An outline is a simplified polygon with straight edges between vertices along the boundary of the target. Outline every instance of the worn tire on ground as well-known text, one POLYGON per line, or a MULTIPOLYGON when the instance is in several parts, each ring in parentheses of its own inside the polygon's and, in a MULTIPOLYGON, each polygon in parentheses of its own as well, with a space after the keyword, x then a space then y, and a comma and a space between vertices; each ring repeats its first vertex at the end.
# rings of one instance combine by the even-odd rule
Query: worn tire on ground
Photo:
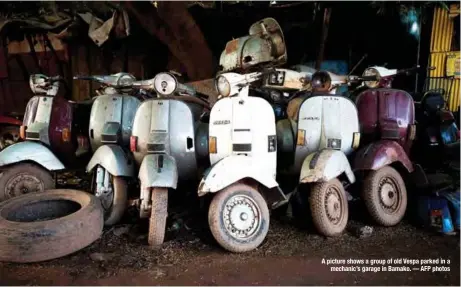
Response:
POLYGON ((231 252, 240 253, 250 251, 258 247, 265 239, 269 229, 270 219, 269 210, 266 202, 261 194, 257 190, 250 186, 243 184, 233 184, 218 192, 214 197, 209 208, 208 218, 209 224, 212 234, 215 239, 222 247, 231 252), (230 234, 225 225, 223 214, 227 202, 234 196, 241 194, 250 198, 251 198, 258 207, 259 211, 260 223, 253 235, 247 239, 237 239, 230 234))
POLYGON ((19 196, 0 203, 0 261, 15 262, 23 263, 44 261, 65 256, 75 252, 91 244, 101 236, 103 227, 103 211, 99 201, 95 196, 82 191, 66 189, 56 189, 41 193, 35 193, 19 196))
POLYGON ((55 182, 50 172, 37 165, 30 163, 20 163, 4 168, 0 174, 0 202, 24 193, 23 187, 29 187, 34 190, 27 191, 27 193, 32 192, 42 192, 46 190, 55 188, 55 182), (25 181, 24 178, 34 179, 30 186, 25 184, 31 181, 25 181))
POLYGON ((316 228, 321 234, 329 237, 333 237, 341 235, 347 226, 349 213, 348 212, 348 205, 347 196, 343 186, 339 180, 335 178, 327 182, 316 183, 312 185, 312 187, 309 198, 309 202, 313 223, 316 228), (339 199, 339 219, 337 222, 333 222, 329 219, 328 212, 326 208, 327 193, 331 187, 336 190, 336 194, 339 199))
POLYGON ((375 222, 383 226, 393 226, 399 223, 403 218, 405 214, 407 205, 407 193, 405 184, 399 173, 393 168, 389 166, 386 166, 378 170, 371 171, 364 180, 362 192, 362 198, 369 213, 375 222), (384 178, 387 178, 394 182, 398 191, 398 205, 396 210, 392 212, 387 212, 380 202, 379 185, 384 178))
POLYGON ((163 244, 165 236, 168 204, 168 188, 153 188, 152 193, 152 203, 151 214, 149 222, 148 244, 153 247, 158 246, 163 244))

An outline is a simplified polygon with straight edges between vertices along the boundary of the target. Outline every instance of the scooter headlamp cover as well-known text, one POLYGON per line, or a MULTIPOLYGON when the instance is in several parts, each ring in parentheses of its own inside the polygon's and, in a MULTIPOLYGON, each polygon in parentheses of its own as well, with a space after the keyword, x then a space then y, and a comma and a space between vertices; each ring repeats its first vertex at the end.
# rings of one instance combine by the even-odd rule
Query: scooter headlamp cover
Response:
POLYGON ((363 76, 376 76, 378 79, 378 81, 365 81, 364 84, 369 88, 374 88, 378 87, 379 83, 379 79, 381 75, 380 74, 378 70, 374 68, 368 68, 364 70, 363 76))
POLYGON ((29 83, 31 90, 34 94, 45 93, 48 91, 45 89, 44 88, 45 84, 48 79, 48 77, 42 74, 32 74, 29 79, 29 83))
POLYGON ((178 85, 176 78, 172 75, 168 73, 160 73, 155 76, 154 81, 154 88, 157 93, 161 95, 166 96, 173 94, 176 90, 178 85))
POLYGON ((135 79, 132 75, 124 73, 118 78, 117 82, 117 86, 120 87, 131 87, 135 79))
POLYGON ((219 76, 216 80, 216 88, 218 92, 221 96, 226 97, 230 96, 231 88, 229 81, 223 76, 219 76))

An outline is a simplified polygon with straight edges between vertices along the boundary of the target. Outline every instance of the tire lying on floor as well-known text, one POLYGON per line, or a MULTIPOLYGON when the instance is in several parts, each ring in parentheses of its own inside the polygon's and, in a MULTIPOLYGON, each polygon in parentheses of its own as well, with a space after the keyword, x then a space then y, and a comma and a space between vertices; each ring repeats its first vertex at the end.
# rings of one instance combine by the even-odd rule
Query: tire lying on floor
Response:
POLYGON ((18 196, 0 203, 0 261, 13 262, 38 262, 61 257, 77 251, 91 244, 101 236, 104 222, 103 211, 100 202, 95 196, 82 191, 66 189, 49 190, 45 193, 34 193, 18 196))

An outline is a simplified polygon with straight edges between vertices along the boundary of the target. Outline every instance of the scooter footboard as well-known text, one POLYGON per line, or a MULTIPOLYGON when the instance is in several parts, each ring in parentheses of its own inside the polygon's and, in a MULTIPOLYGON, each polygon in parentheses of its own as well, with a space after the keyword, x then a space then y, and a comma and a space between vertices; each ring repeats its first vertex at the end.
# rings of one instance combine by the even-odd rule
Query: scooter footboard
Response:
POLYGON ((336 150, 325 149, 308 155, 303 163, 300 176, 300 183, 319 182, 326 182, 344 173, 352 184, 355 182, 355 177, 350 165, 346 156, 342 151, 336 150))
POLYGON ((149 154, 144 157, 139 170, 139 178, 141 182, 141 186, 144 188, 157 187, 171 188, 176 189, 178 180, 178 173, 177 166, 175 158, 169 155, 165 154, 149 154))
POLYGON ((96 150, 86 168, 87 172, 91 172, 97 165, 100 165, 106 169, 112 176, 118 176, 135 177, 134 168, 134 163, 120 146, 116 145, 103 145, 96 150))

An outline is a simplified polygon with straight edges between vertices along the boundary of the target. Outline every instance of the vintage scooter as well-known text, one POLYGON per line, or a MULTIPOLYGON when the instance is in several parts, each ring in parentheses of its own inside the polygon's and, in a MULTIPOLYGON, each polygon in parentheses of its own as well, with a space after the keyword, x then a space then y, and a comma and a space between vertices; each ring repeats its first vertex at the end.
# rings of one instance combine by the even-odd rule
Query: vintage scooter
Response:
POLYGON ((102 85, 99 94, 94 100, 90 113, 89 136, 91 147, 94 153, 86 168, 87 173, 92 173, 92 183, 91 190, 101 201, 104 211, 105 225, 109 226, 118 222, 123 215, 127 205, 127 193, 128 185, 127 180, 135 177, 135 166, 129 150, 130 137, 132 131, 134 115, 141 102, 136 96, 130 94, 133 90, 133 84, 136 79, 129 73, 118 73, 111 75, 85 76, 77 76, 73 79, 94 81, 102 85))
POLYGON ((197 180, 199 171, 198 162, 208 157, 208 123, 199 121, 203 110, 209 108, 208 103, 197 97, 194 89, 179 83, 171 73, 158 73, 154 79, 137 82, 133 85, 149 91, 154 90, 159 97, 145 101, 140 105, 134 117, 132 133, 130 140, 130 149, 139 168, 140 192, 139 208, 141 218, 150 217, 148 240, 149 245, 156 246, 162 244, 165 236, 168 201, 168 189, 176 189, 179 181, 197 180))
MULTIPOLYGON (((348 202, 345 187, 355 182, 355 177, 349 162, 348 157, 360 144, 359 120, 357 110, 353 102, 347 98, 335 94, 338 86, 368 79, 367 78, 352 76, 340 76, 329 72, 319 71, 312 75, 311 86, 312 84, 312 93, 301 93, 289 102, 287 110, 288 118, 277 122, 277 143, 279 151, 278 178, 279 183, 286 181, 288 187, 291 181, 286 178, 298 177, 295 185, 288 188, 284 186, 283 190, 295 188, 293 195, 303 198, 308 194, 309 207, 314 225, 321 234, 327 236, 338 236, 345 230, 348 220, 348 202)), ((300 201, 300 206, 304 205, 300 201)))
POLYGON ((423 96, 417 106, 417 120, 418 122, 415 146, 412 150, 413 158, 420 162, 424 167, 436 169, 442 167, 447 162, 456 161, 459 169, 460 145, 458 124, 452 112, 447 109, 447 104, 444 98, 445 89, 428 90, 423 96))
POLYGON ((232 252, 245 252, 257 248, 264 240, 268 232, 270 220, 269 215, 269 207, 285 200, 285 196, 278 186, 276 179, 277 153, 275 118, 273 109, 270 103, 259 97, 249 97, 249 84, 262 80, 263 72, 256 72, 247 74, 223 73, 216 78, 216 87, 221 97, 212 108, 210 114, 209 141, 209 156, 212 167, 205 172, 198 188, 198 195, 203 196, 207 194, 214 195, 208 211, 208 220, 212 234, 218 243, 224 248, 232 252))
MULTIPOLYGON (((420 67, 401 70, 395 69, 391 70, 376 66, 365 69, 363 76, 375 76, 377 80, 364 82, 367 89, 357 95, 356 104, 359 114, 362 138, 361 148, 357 152, 354 159, 354 172, 362 179, 361 186, 361 196, 373 220, 377 223, 384 226, 394 226, 401 221, 405 213, 407 205, 407 189, 404 179, 416 170, 409 157, 409 153, 416 134, 414 102, 410 94, 405 91, 391 88, 391 83, 394 77, 400 74, 408 74, 415 71, 420 67)), ((409 183, 410 176, 406 179, 409 183)))
POLYGON ((26 141, 19 142, 9 146, 0 152, 0 168, 2 173, 0 177, 0 201, 25 193, 42 191, 55 188, 55 181, 52 176, 54 172, 65 169, 65 167, 76 167, 85 162, 89 152, 87 133, 90 105, 83 103, 82 104, 69 101, 62 97, 57 95, 62 80, 61 76, 53 77, 48 77, 44 75, 37 74, 30 77, 30 87, 35 96, 30 99, 27 105, 22 125, 20 129, 20 137, 26 141))

